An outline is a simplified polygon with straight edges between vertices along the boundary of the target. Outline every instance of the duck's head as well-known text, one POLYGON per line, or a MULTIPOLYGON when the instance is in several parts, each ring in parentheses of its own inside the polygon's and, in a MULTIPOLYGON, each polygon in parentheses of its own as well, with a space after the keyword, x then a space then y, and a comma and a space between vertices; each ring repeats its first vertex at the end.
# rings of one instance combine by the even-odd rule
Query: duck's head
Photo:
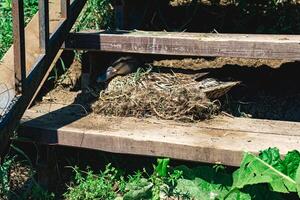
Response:
POLYGON ((98 83, 105 82, 109 81, 109 80, 118 75, 125 75, 133 72, 137 69, 138 65, 138 62, 134 59, 130 57, 131 58, 125 58, 123 57, 115 62, 109 67, 107 69, 105 73, 98 76, 97 81, 98 83))
POLYGON ((98 82, 96 83, 100 83, 105 82, 109 80, 115 76, 117 75, 117 69, 113 68, 115 67, 109 66, 111 67, 107 68, 106 72, 98 76, 96 81, 98 82))

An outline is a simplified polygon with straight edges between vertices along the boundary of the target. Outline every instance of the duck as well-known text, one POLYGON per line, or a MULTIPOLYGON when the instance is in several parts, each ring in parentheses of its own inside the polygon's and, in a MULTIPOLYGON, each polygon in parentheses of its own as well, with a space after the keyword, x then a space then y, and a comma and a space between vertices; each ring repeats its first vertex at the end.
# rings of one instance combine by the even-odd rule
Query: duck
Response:
POLYGON ((97 83, 104 83, 109 81, 115 77, 118 76, 123 76, 134 72, 137 70, 139 63, 137 59, 131 56, 123 56, 116 60, 109 66, 105 72, 105 73, 99 75, 96 80, 97 83))

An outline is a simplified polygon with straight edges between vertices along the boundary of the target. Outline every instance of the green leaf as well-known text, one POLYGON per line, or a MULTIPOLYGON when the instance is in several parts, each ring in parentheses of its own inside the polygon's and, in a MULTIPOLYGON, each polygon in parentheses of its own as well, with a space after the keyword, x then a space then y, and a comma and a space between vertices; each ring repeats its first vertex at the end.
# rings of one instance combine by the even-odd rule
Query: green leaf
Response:
POLYGON ((295 178, 295 180, 297 184, 298 195, 300 198, 300 165, 299 165, 296 171, 295 178))
POLYGON ((151 195, 151 189, 153 186, 153 184, 147 181, 148 180, 143 178, 138 181, 139 182, 128 183, 126 187, 126 189, 128 192, 124 195, 123 199, 126 200, 133 200, 148 199, 151 195))
MULTIPOLYGON (((179 179, 177 183, 176 190, 180 193, 188 194, 192 199, 202 200, 211 199, 223 199, 227 195, 230 190, 232 184, 232 180, 231 176, 224 171, 220 170, 216 170, 208 166, 204 166, 198 167, 191 169, 185 166, 180 166, 175 169, 183 172, 183 178, 179 179)), ((236 200, 238 199, 243 200, 247 200, 252 198, 249 194, 243 193, 237 190, 230 194, 230 195, 227 199, 232 200, 236 200)))
POLYGON ((280 157, 279 149, 277 148, 270 148, 266 150, 260 152, 259 157, 262 160, 281 172, 285 172, 286 170, 286 168, 283 162, 280 157))
POLYGON ((263 183, 269 184, 272 190, 277 192, 286 193, 293 192, 297 192, 297 183, 293 179, 286 175, 281 172, 274 167, 269 164, 258 157, 250 153, 245 153, 240 169, 234 172, 233 177, 233 190, 236 188, 241 189, 248 185, 253 185, 263 183))
POLYGON ((283 172, 290 177, 295 180, 297 171, 298 167, 299 169, 300 157, 300 153, 296 150, 288 152, 288 153, 285 157, 282 163, 285 167, 286 170, 283 172))
POLYGON ((168 165, 170 161, 170 159, 168 158, 166 159, 158 159, 157 162, 157 166, 155 167, 155 171, 158 175, 162 177, 166 177, 167 175, 168 169, 168 165))

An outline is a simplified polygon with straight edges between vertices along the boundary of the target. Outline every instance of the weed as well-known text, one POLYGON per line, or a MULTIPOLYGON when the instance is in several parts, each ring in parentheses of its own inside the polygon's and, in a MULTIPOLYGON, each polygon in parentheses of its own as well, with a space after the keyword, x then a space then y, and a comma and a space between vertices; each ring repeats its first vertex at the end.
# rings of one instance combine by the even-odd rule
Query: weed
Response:
POLYGON ((58 62, 55 66, 51 72, 51 73, 48 78, 47 81, 53 81, 55 86, 60 83, 58 82, 61 81, 62 81, 66 79, 67 77, 68 79, 67 69, 64 62, 62 58, 59 58, 60 64, 61 65, 58 65, 58 62), (60 72, 59 66, 60 66, 62 71, 60 72), (62 74, 60 77, 59 74, 62 74))
POLYGON ((77 167, 73 168, 75 175, 74 182, 69 186, 68 190, 64 195, 65 198, 70 200, 87 199, 111 199, 134 200, 146 199, 157 200, 177 195, 183 199, 188 199, 188 195, 174 189, 176 188, 177 182, 182 176, 182 172, 175 170, 170 170, 168 164, 170 159, 158 159, 158 163, 154 167, 153 173, 149 174, 146 169, 144 169, 126 177, 120 175, 120 171, 109 165, 107 165, 104 171, 99 174, 95 174, 91 169, 87 169, 87 171, 80 171, 77 167))
POLYGON ((0 166, 0 197, 3 198, 7 196, 9 196, 10 190, 9 179, 10 169, 13 163, 15 158, 13 157, 14 158, 5 159, 4 163, 1 165, 0 166))
POLYGON ((112 28, 113 11, 112 13, 113 8, 110 0, 92 0, 88 1, 86 6, 84 10, 80 15, 74 27, 75 31, 85 30, 92 29, 100 30, 104 28, 107 29, 112 28))
POLYGON ((81 171, 77 167, 73 168, 75 175, 75 182, 68 187, 68 192, 64 194, 64 197, 69 200, 78 200, 82 199, 89 200, 98 199, 102 200, 107 199, 107 200, 114 199, 117 195, 115 191, 114 187, 118 182, 117 176, 118 172, 116 169, 108 165, 105 170, 98 175, 94 174, 92 170, 88 169, 87 168, 87 172, 81 171))

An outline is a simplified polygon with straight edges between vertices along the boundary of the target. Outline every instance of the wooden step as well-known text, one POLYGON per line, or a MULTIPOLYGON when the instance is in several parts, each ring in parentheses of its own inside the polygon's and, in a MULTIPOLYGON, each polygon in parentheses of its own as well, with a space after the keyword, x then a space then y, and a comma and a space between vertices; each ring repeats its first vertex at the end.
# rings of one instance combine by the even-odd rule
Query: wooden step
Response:
POLYGON ((300 148, 300 123, 278 121, 238 118, 233 118, 221 116, 214 119, 197 123, 182 123, 171 121, 160 120, 153 118, 146 119, 106 117, 91 114, 87 116, 84 110, 80 105, 63 105, 51 103, 36 106, 27 111, 23 117, 21 127, 19 131, 20 136, 28 138, 33 141, 38 143, 56 145, 61 145, 106 151, 118 153, 168 157, 176 159, 205 162, 210 163, 220 163, 235 166, 239 165, 244 151, 248 151, 253 153, 257 153, 261 150, 271 147, 278 147, 283 155, 291 150, 300 148))
POLYGON ((135 53, 150 54, 175 55, 190 56, 234 57, 249 58, 277 59, 300 60, 300 35, 279 35, 238 34, 228 34, 206 33, 187 33, 165 32, 126 31, 119 31, 111 33, 102 31, 98 32, 91 32, 72 33, 67 40, 65 46, 66 49, 78 49, 98 51, 135 53))

